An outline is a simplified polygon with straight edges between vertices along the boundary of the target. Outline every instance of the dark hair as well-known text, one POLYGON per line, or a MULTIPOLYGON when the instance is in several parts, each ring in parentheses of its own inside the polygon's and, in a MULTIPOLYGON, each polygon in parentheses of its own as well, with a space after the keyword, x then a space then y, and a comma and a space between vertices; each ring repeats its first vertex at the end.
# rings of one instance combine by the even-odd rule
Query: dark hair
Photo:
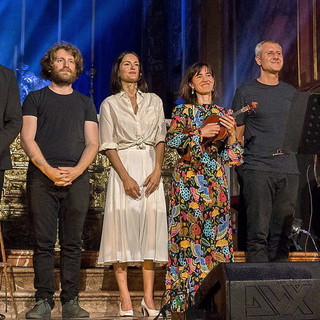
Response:
MULTIPOLYGON (((192 80, 193 76, 200 73, 200 72, 203 67, 207 67, 211 72, 212 75, 214 79, 215 80, 212 67, 208 64, 203 62, 197 62, 188 68, 183 78, 182 79, 180 86, 179 93, 180 96, 186 103, 197 104, 197 98, 196 94, 192 94, 192 89, 189 84, 192 80)), ((216 95, 214 89, 212 96, 212 100, 216 95)))
POLYGON ((69 53, 73 56, 75 60, 75 64, 76 76, 77 77, 82 73, 83 69, 83 58, 81 53, 79 49, 73 45, 69 43, 65 42, 59 42, 51 47, 45 55, 41 60, 40 63, 42 68, 41 72, 41 76, 45 79, 50 80, 52 80, 52 76, 51 71, 53 62, 56 57, 56 52, 61 49, 63 49, 69 53))
POLYGON ((130 54, 136 56, 139 62, 139 68, 140 76, 137 83, 138 89, 142 91, 143 92, 147 92, 148 88, 146 81, 144 77, 142 65, 139 56, 134 52, 122 52, 117 58, 114 62, 112 67, 111 78, 110 89, 112 94, 115 94, 121 91, 122 87, 121 80, 118 74, 120 66, 121 63, 125 55, 130 54))

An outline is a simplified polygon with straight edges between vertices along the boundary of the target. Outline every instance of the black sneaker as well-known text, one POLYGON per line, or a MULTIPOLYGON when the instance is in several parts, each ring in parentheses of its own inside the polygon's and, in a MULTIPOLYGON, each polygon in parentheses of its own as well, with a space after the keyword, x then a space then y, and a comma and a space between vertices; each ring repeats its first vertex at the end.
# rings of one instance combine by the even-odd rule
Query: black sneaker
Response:
POLYGON ((89 318, 89 313, 85 310, 79 306, 78 298, 76 296, 76 298, 67 302, 62 305, 62 318, 89 318))
POLYGON ((30 310, 26 312, 25 317, 27 319, 50 319, 51 317, 51 311, 52 309, 50 305, 47 301, 48 300, 40 299, 36 302, 36 303, 30 310))

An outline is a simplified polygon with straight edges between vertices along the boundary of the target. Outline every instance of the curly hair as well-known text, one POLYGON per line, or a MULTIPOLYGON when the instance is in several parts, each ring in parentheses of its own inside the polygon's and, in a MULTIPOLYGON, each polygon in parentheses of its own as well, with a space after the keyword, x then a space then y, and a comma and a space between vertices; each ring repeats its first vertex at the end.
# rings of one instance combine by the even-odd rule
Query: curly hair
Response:
POLYGON ((81 53, 79 49, 73 45, 69 43, 65 42, 59 42, 51 47, 41 60, 40 62, 42 70, 41 71, 41 75, 44 79, 52 81, 52 75, 51 73, 52 65, 56 57, 56 54, 58 50, 63 49, 69 53, 74 57, 75 61, 76 78, 78 78, 81 73, 82 73, 83 69, 83 58, 81 53))
POLYGON ((136 56, 139 62, 139 68, 140 76, 137 82, 138 89, 142 91, 143 92, 147 92, 148 88, 146 81, 144 77, 142 65, 139 56, 134 52, 122 52, 117 58, 114 62, 112 68, 111 77, 110 90, 112 94, 116 94, 122 90, 122 86, 121 81, 118 74, 119 73, 120 65, 125 55, 130 54, 136 56))

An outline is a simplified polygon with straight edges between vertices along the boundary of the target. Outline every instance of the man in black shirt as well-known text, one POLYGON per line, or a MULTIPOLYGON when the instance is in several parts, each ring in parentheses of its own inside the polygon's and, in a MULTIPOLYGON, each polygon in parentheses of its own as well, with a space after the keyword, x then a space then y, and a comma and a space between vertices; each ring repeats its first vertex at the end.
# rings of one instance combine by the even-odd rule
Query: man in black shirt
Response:
POLYGON ((80 307, 78 301, 78 287, 81 257, 81 238, 85 219, 89 204, 89 177, 87 169, 92 162, 98 150, 98 131, 96 111, 91 99, 72 89, 72 84, 82 71, 83 60, 80 51, 70 44, 62 43, 52 47, 41 61, 42 70, 41 74, 44 78, 53 81, 49 86, 29 94, 23 104, 23 125, 21 133, 21 141, 23 147, 30 159, 27 175, 27 188, 28 200, 33 222, 35 239, 35 247, 33 259, 35 275, 34 284, 36 291, 36 305, 26 313, 26 319, 35 319, 50 318, 53 307, 54 281, 53 275, 54 265, 54 250, 57 233, 57 222, 59 222, 60 266, 62 314, 63 318, 82 318, 89 317, 89 313, 80 307))
POLYGON ((17 136, 21 128, 22 119, 19 90, 13 71, 1 65, 0 66, 0 142, 0 198, 3 185, 4 176, 5 170, 13 168, 12 167, 9 146, 17 136))
MULTIPOLYGON (((13 71, 1 65, 0 66, 0 201, 4 180, 5 170, 13 168, 12 167, 9 146, 17 136, 21 128, 22 119, 19 90, 13 71)), ((0 319, 4 319, 6 317, 2 314, 0 314, 0 319)))
POLYGON ((273 41, 262 41, 255 48, 255 59, 260 69, 260 76, 255 80, 250 81, 237 89, 233 102, 233 110, 237 111, 243 106, 254 101, 258 102, 258 107, 255 113, 243 114, 237 118, 237 126, 238 138, 244 142, 244 163, 242 167, 243 193, 247 216, 247 262, 261 262, 285 260, 288 258, 289 246, 289 238, 296 202, 299 176, 295 155, 283 154, 281 150, 283 144, 287 119, 295 89, 290 85, 279 80, 279 73, 283 66, 283 58, 281 45, 273 41))

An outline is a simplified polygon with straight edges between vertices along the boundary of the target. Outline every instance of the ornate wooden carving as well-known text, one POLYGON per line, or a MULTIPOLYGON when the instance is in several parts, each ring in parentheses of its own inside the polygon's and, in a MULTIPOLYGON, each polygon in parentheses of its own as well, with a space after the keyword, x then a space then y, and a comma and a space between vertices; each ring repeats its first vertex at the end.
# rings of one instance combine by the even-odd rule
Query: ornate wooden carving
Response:
POLYGON ((297 32, 298 46, 298 84, 300 88, 307 88, 311 84, 319 81, 320 61, 319 42, 320 38, 319 34, 320 30, 319 20, 320 16, 320 0, 310 0, 308 1, 298 0, 297 15, 298 28, 297 32))
MULTIPOLYGON (((2 220, 4 237, 8 249, 32 249, 32 230, 28 212, 26 196, 26 174, 28 163, 28 158, 21 147, 19 137, 18 137, 11 146, 11 150, 13 163, 13 169, 6 171, 2 201, 0 207, 0 219, 2 220)), ((109 162, 105 156, 99 154, 89 169, 91 177, 90 180, 91 189, 90 194, 90 206, 84 229, 83 240, 83 247, 87 250, 98 250, 100 242, 101 232, 105 202, 105 197, 110 166, 109 162)), ((167 149, 163 169, 163 179, 165 185, 167 204, 170 190, 169 184, 172 170, 177 160, 178 156, 174 150, 167 149)))
POLYGON ((298 47, 297 45, 298 63, 298 80, 299 90, 304 91, 320 92, 320 25, 319 21, 320 17, 320 0, 312 0, 306 1, 298 0, 297 16, 298 26, 297 31, 298 47))

